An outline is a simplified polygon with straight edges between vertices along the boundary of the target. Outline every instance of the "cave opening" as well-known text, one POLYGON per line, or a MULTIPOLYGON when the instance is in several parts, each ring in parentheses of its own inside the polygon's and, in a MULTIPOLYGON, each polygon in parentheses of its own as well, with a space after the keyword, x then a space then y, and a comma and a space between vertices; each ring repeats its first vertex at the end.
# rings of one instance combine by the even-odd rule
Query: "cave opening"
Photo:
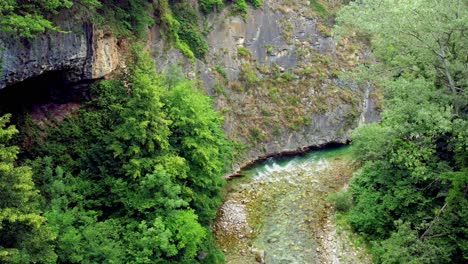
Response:
POLYGON ((80 103, 89 99, 89 87, 93 81, 89 80, 75 82, 71 82, 67 77, 67 71, 51 71, 38 76, 34 77, 28 79, 0 90, 0 115, 8 113, 12 113, 12 122, 16 123, 25 116, 30 114, 34 120, 50 116, 57 117, 63 116, 68 112, 79 107, 80 103))

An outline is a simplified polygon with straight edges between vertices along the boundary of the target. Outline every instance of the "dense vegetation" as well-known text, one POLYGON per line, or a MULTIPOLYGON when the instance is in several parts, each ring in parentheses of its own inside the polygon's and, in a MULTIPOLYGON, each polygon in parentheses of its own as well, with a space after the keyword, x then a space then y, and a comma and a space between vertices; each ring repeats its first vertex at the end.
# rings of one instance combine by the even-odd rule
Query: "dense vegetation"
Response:
MULTIPOLYGON (((231 157, 231 147, 224 137, 220 118, 213 110, 209 99, 197 91, 197 87, 172 71, 164 75, 155 75, 152 61, 138 49, 119 79, 103 81, 92 88, 93 99, 62 122, 51 122, 41 127, 28 122, 20 132, 9 124, 10 115, 0 116, 0 263, 194 263, 200 251, 200 259, 209 263, 222 263, 222 254, 215 248, 209 226, 221 201, 222 173, 231 157), (23 152, 11 142, 15 139, 23 144, 23 152)), ((338 33, 344 34, 356 31, 358 37, 368 41, 378 62, 364 65, 353 75, 354 81, 380 88, 384 98, 384 110, 381 122, 360 128, 353 135, 354 153, 363 166, 352 182, 348 193, 333 197, 339 210, 347 210, 346 219, 354 230, 368 241, 377 263, 463 263, 468 261, 468 119, 468 2, 464 0, 431 1, 358 0, 352 2, 337 15, 338 33)), ((53 21, 64 10, 91 17, 91 21, 120 37, 144 37, 149 25, 158 24, 164 37, 188 57, 202 59, 208 51, 202 16, 220 10, 226 3, 222 0, 198 0, 198 11, 186 1, 104 0, 0 0, 0 30, 30 39, 47 31, 63 31, 53 21)), ((262 6, 261 0, 234 0, 232 9, 235 14, 247 14, 247 1, 255 7, 262 6)), ((247 84, 257 85, 255 73, 243 68, 239 78, 247 84)), ((313 11, 324 18, 330 16, 320 1, 310 0, 313 11)), ((256 129, 251 141, 260 141, 261 133, 256 129)), ((248 57, 247 51, 240 47, 237 55, 248 57)), ((227 74, 219 66, 217 72, 227 74)))
MULTIPOLYGON (((192 59, 196 58, 202 59, 208 51, 208 46, 203 34, 207 33, 201 20, 200 13, 205 14, 220 10, 224 5, 224 0, 198 0, 198 7, 199 11, 187 1, 182 0, 178 1, 161 0, 157 1, 137 0, 36 0, 32 1, 22 0, 1 0, 0 5, 0 31, 12 33, 24 38, 31 39, 37 35, 49 31, 66 32, 53 22, 61 11, 68 10, 67 16, 74 15, 76 20, 85 19, 115 34, 116 38, 134 36, 145 39, 148 26, 158 23, 167 39, 186 56, 192 59)), ((245 0, 236 0, 234 4, 234 13, 247 14, 247 8, 245 0)), ((262 0, 248 0, 256 9, 262 5, 262 0)))
POLYGON ((0 184, 2 188, 0 203, 0 263, 14 263, 193 263, 199 251, 207 252, 206 263, 220 263, 223 255, 214 247, 213 238, 208 228, 222 199, 221 190, 223 186, 222 174, 230 157, 230 144, 225 140, 220 118, 213 109, 209 98, 197 91, 193 83, 185 80, 174 71, 166 75, 156 75, 152 60, 138 49, 129 68, 118 80, 104 81, 93 88, 94 99, 62 122, 53 122, 42 128, 32 125, 21 132, 28 141, 28 146, 18 162, 23 166, 14 165, 19 149, 7 143, 17 131, 13 126, 7 126, 8 115, 0 119, 0 184))
POLYGON ((381 123, 363 127, 354 133, 353 144, 357 158, 363 163, 363 167, 352 183, 350 190, 355 204, 346 216, 353 229, 370 242, 377 263, 465 263, 468 259, 468 119, 468 6, 468 2, 464 0, 433 1, 429 0, 400 1, 386 0, 379 1, 361 0, 353 2, 339 13, 340 32, 351 32, 356 29, 359 35, 369 40, 374 53, 378 60, 378 64, 364 65, 354 77, 365 84, 370 83, 382 88, 384 98, 384 110, 381 123))

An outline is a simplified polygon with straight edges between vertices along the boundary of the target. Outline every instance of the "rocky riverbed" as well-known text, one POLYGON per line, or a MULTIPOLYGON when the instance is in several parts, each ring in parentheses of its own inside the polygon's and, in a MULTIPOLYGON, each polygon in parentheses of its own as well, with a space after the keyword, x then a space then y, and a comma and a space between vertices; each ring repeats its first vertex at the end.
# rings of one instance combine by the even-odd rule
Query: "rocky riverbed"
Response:
POLYGON ((283 159, 271 159, 245 172, 246 176, 232 180, 226 188, 227 195, 214 227, 218 243, 226 254, 226 262, 234 264, 263 263, 372 263, 364 250, 356 247, 350 233, 337 227, 334 222, 334 210, 331 204, 326 201, 328 195, 341 189, 347 183, 355 169, 345 148, 325 151, 319 151, 298 157, 283 159))

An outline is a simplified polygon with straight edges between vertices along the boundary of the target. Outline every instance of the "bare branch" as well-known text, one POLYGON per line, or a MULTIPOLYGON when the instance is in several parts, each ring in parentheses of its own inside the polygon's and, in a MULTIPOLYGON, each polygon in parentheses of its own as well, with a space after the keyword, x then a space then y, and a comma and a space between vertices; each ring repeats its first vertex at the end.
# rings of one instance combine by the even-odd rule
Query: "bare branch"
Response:
POLYGON ((437 222, 439 219, 440 214, 444 211, 447 206, 448 202, 446 202, 436 215, 435 217, 431 222, 429 226, 425 231, 420 237, 420 238, 418 239, 423 240, 425 239, 426 235, 432 228, 435 222, 437 222))

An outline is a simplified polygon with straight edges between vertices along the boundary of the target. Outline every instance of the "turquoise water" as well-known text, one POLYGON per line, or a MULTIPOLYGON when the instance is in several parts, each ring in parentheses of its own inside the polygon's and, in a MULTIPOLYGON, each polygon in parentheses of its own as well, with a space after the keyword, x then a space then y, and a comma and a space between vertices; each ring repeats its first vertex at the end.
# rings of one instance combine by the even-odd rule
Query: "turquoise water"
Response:
MULTIPOLYGON (((336 167, 346 168, 344 158, 350 156, 349 146, 311 152, 303 155, 281 158, 271 158, 254 166, 244 172, 245 177, 234 180, 230 183, 234 197, 242 197, 248 214, 249 224, 253 231, 253 235, 249 239, 239 240, 239 249, 247 245, 263 252, 266 263, 321 263, 318 249, 320 246, 318 240, 321 217, 324 213, 324 206, 327 195, 342 186, 343 182, 337 183, 336 178, 344 172, 338 171, 336 167)), ((255 263, 248 255, 244 257, 232 250, 231 254, 227 254, 228 263, 255 263)))
POLYGON ((243 172, 248 177, 255 177, 255 176, 275 169, 287 172, 289 168, 293 168, 295 166, 306 166, 310 163, 315 163, 319 161, 339 157, 346 157, 350 156, 351 148, 350 146, 342 146, 344 147, 331 148, 323 150, 319 150, 313 151, 307 153, 294 156, 277 158, 270 158, 265 161, 261 162, 243 172))

